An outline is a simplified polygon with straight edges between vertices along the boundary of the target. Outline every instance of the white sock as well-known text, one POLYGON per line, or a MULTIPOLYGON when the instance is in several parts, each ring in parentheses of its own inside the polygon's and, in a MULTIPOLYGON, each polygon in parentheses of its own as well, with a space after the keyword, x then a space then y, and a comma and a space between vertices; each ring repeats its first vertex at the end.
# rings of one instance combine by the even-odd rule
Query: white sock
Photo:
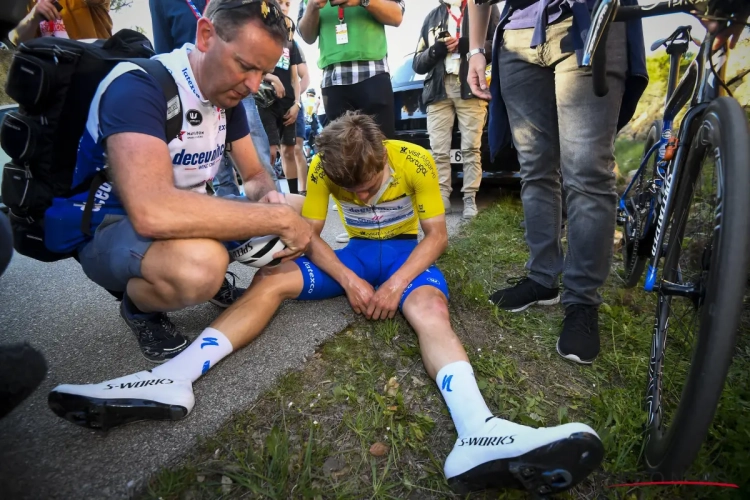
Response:
POLYGON ((456 361, 445 366, 438 372, 436 381, 448 407, 459 437, 466 436, 483 425, 487 419, 493 416, 486 404, 478 388, 471 365, 465 361, 456 361))
POLYGON ((209 327, 204 330, 195 341, 177 356, 163 364, 151 370, 151 372, 161 377, 166 377, 183 380, 188 379, 193 382, 217 363, 233 351, 232 343, 219 331, 209 327))

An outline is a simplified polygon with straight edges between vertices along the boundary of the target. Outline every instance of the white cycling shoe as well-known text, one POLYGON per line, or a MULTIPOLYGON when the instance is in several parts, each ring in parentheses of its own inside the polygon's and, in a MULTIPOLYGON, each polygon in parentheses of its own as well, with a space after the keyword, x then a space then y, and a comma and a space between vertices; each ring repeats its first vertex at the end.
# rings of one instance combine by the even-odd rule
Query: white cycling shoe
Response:
POLYGON ((463 494, 478 490, 502 488, 521 489, 537 495, 548 495, 568 490, 583 480, 601 463, 604 453, 604 448, 595 431, 585 424, 571 423, 553 427, 536 429, 491 417, 480 430, 470 436, 459 438, 445 463, 444 471, 449 484, 455 492, 463 494))
POLYGON ((99 430, 106 430, 122 425, 143 420, 178 420, 187 416, 194 407, 195 401, 191 382, 187 380, 177 380, 156 376, 149 371, 144 371, 97 384, 79 385, 61 385, 53 389, 48 396, 49 407, 59 416, 77 425, 99 430))

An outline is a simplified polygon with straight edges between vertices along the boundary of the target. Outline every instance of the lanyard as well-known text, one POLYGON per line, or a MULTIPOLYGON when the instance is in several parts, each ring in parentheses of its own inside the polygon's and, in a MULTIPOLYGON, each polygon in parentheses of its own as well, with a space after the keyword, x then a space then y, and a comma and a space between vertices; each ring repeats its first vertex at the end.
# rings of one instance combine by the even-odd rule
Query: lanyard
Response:
MULTIPOLYGON (((185 0, 191 11, 197 20, 201 18, 202 14, 197 8, 193 2, 192 0, 185 0)), ((206 6, 207 7, 210 0, 206 0, 206 6)))
POLYGON ((344 8, 340 6, 338 8, 338 16, 340 24, 342 24, 344 21, 344 8))
POLYGON ((461 12, 459 17, 457 17, 452 13, 450 5, 446 5, 449 15, 456 21, 457 27, 457 32, 456 34, 458 38, 460 38, 461 24, 464 16, 464 12, 466 7, 466 2, 467 1, 463 0, 461 6, 461 12))

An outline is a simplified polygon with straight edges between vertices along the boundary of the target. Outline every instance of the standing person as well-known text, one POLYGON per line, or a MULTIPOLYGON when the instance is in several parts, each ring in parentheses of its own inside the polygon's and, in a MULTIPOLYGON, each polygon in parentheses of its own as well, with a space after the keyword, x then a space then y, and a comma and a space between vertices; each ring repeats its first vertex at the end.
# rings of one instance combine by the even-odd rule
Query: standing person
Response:
MULTIPOLYGON (((395 121, 394 100, 387 59, 387 43, 384 26, 400 26, 405 9, 405 0, 301 0, 298 17, 298 31, 306 43, 312 44, 319 39, 319 52, 318 67, 323 70, 321 89, 328 120, 332 122, 348 110, 359 110, 374 117, 387 139, 395 139, 395 121)), ((350 239, 345 232, 336 237, 336 242, 345 243, 350 239)))
MULTIPOLYGON (((289 193, 298 193, 298 168, 295 154, 297 117, 302 106, 300 102, 300 85, 298 67, 303 61, 297 42, 292 40, 288 42, 283 49, 282 55, 272 73, 265 76, 265 80, 273 85, 275 96, 268 106, 261 106, 259 110, 261 121, 268 136, 271 147, 270 153, 272 163, 276 158, 276 154, 280 148, 282 168, 289 187, 289 193)), ((288 16, 291 0, 281 0, 279 3, 283 13, 288 16)), ((292 20, 286 19, 291 26, 292 20)))
MULTIPOLYGON (((450 196, 452 192, 451 160, 450 153, 454 123, 457 115, 461 139, 461 147, 463 166, 463 219, 471 219, 477 215, 475 196, 482 180, 481 143, 487 112, 487 102, 473 95, 467 81, 468 65, 466 58, 468 50, 469 16, 467 10, 467 0, 439 0, 439 5, 426 16, 421 31, 416 53, 413 60, 414 73, 427 75, 422 96, 423 103, 427 108, 427 126, 431 147, 438 169, 441 194, 446 213, 451 213, 450 196)), ((491 54, 492 39, 499 17, 498 7, 493 6, 483 48, 491 54)))
MULTIPOLYGON (((314 108, 315 115, 317 116, 317 120, 320 128, 324 128, 327 124, 328 120, 324 103, 321 96, 317 96, 314 108)), ((314 88, 313 90, 313 96, 315 95, 314 88)))
MULTIPOLYGON (((298 178, 298 193, 303 196, 306 195, 308 166, 303 147, 306 135, 306 107, 300 94, 300 110, 299 108, 296 124, 296 141, 294 147, 298 178)), ((301 61, 297 66, 300 92, 308 87, 310 82, 310 77, 306 61, 301 47, 297 43, 301 61)))
MULTIPOLYGON (((527 262, 528 275, 491 295, 491 301, 499 307, 514 312, 522 311, 534 304, 551 305, 560 302, 558 279, 564 268, 562 302, 565 307, 565 315, 556 350, 562 357, 581 364, 591 364, 600 352, 598 310, 602 300, 599 291, 608 276, 612 258, 616 202, 613 141, 617 130, 629 121, 647 82, 641 21, 613 23, 606 45, 609 92, 606 97, 595 97, 590 70, 579 67, 579 57, 591 22, 587 4, 569 0, 530 1, 517 8, 514 2, 507 2, 501 16, 493 50, 492 91, 487 91, 485 45, 490 6, 469 3, 471 26, 469 60, 469 82, 474 95, 492 100, 490 123, 491 149, 503 148, 508 122, 521 167, 523 208, 526 224, 525 238, 531 254, 527 262), (568 252, 564 258, 561 242, 561 174, 566 196, 568 219, 568 252)), ((623 0, 623 5, 636 4, 636 0, 623 0)))
MULTIPOLYGON (((208 0, 149 0, 149 5, 151 16, 155 50, 159 54, 167 53, 182 46, 186 43, 193 43, 195 39, 197 23, 208 4, 208 0)), ((262 126, 255 101, 251 95, 242 100, 242 105, 246 113, 252 141, 259 156, 261 164, 276 182, 276 175, 269 162, 270 150, 268 138, 262 126)), ((214 180, 215 185, 216 196, 239 196, 240 192, 233 164, 229 157, 225 157, 214 180)))
POLYGON ((110 0, 90 0, 81 5, 74 0, 31 0, 29 4, 29 12, 14 29, 9 32, 8 39, 15 45, 42 36, 53 36, 75 40, 88 39, 109 39, 112 34, 112 21, 109 13, 110 5, 110 0))

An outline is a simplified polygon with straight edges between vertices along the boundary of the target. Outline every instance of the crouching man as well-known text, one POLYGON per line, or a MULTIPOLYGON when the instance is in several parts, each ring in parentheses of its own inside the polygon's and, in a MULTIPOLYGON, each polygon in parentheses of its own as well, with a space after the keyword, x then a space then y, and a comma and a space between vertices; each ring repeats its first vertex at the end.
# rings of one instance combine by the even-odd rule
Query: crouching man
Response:
POLYGON ((417 334, 426 371, 437 382, 457 429, 458 439, 445 464, 445 476, 456 489, 466 491, 495 487, 524 489, 538 493, 562 492, 584 479, 601 461, 604 449, 597 435, 589 426, 579 423, 538 429, 522 426, 494 416, 481 395, 465 350, 451 327, 448 308, 448 288, 440 270, 434 264, 449 242, 435 164, 428 151, 406 142, 386 140, 373 118, 349 111, 322 131, 317 141, 319 153, 310 166, 308 189, 302 212, 313 228, 313 238, 305 256, 258 271, 250 287, 185 351, 158 368, 98 384, 58 386, 50 395, 50 404, 58 414, 84 426, 90 419, 74 417, 90 411, 98 415, 97 425, 107 428, 128 422, 147 419, 180 419, 194 408, 193 382, 227 355, 258 337, 284 299, 319 300, 346 295, 354 311, 371 319, 392 318, 400 309, 417 334), (328 211, 329 195, 333 196, 351 241, 345 248, 334 251, 320 237, 328 211), (425 237, 418 242, 419 225, 425 237))

